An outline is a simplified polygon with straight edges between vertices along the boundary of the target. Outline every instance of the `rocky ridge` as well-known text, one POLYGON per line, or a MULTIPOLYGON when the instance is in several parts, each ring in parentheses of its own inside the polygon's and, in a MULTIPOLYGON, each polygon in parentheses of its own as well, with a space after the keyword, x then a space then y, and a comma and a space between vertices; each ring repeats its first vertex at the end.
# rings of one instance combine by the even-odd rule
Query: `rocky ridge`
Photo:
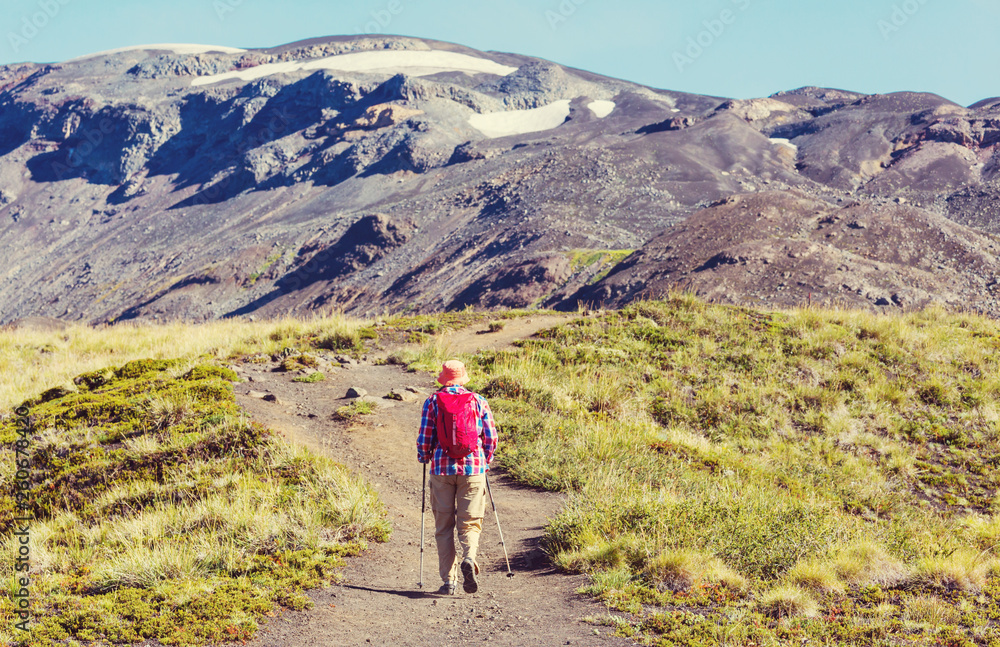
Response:
POLYGON ((961 225, 933 212, 901 204, 851 201, 836 206, 794 191, 737 195, 695 213, 683 223, 654 238, 614 270, 604 281, 577 292, 579 302, 621 302, 647 295, 661 294, 674 287, 695 290, 707 299, 733 303, 790 306, 825 303, 858 307, 922 307, 935 302, 959 309, 974 308, 986 312, 1000 312, 1000 243, 993 237, 961 225))

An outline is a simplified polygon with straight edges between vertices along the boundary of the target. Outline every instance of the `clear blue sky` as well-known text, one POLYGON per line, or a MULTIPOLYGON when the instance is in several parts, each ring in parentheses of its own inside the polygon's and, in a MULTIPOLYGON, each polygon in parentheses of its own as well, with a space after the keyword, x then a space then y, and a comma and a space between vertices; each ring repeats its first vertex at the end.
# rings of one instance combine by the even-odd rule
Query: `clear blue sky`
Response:
POLYGON ((23 61, 54 62, 96 51, 132 45, 165 42, 212 44, 247 48, 273 46, 307 38, 369 31, 425 37, 464 44, 479 49, 521 53, 660 88, 738 98, 757 97, 806 85, 833 87, 870 93, 909 90, 934 92, 964 105, 1000 94, 1000 40, 993 35, 1000 24, 1000 0, 687 0, 355 0, 4 0, 0 64, 23 61))

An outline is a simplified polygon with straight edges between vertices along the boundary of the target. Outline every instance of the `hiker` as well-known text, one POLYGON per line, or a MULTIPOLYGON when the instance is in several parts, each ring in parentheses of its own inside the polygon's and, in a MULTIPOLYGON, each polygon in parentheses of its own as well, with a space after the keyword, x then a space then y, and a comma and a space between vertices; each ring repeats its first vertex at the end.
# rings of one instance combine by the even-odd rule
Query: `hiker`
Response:
POLYGON ((480 570, 476 558, 486 503, 486 472, 493 458, 498 439, 493 415, 485 398, 464 388, 470 379, 463 363, 457 360, 449 360, 444 363, 437 379, 442 388, 425 401, 417 444, 418 462, 425 464, 430 462, 430 500, 436 527, 435 536, 438 551, 440 575, 444 583, 437 593, 454 594, 456 587, 456 569, 461 568, 464 592, 475 593, 478 589, 477 576, 480 570), (460 566, 456 563, 455 528, 464 554, 460 566), (475 429, 470 427, 463 442, 463 419, 475 429), (458 442, 453 444, 454 436, 439 432, 454 432, 457 427, 458 442), (442 438, 445 445, 452 444, 461 448, 449 452, 450 447, 442 446, 442 438), (439 430, 439 425, 453 428, 439 430))

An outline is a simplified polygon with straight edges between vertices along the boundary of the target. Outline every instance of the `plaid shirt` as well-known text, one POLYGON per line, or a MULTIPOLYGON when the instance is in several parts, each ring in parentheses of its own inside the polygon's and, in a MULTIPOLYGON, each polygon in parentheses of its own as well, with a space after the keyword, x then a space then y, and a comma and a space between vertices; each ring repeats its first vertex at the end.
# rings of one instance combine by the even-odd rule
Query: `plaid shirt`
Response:
MULTIPOLYGON (((474 398, 477 409, 477 426, 479 430, 478 450, 461 459, 452 459, 442 448, 437 446, 437 398, 435 393, 426 400, 423 407, 421 425, 417 441, 418 462, 423 463, 431 462, 431 475, 476 475, 485 473, 497 447, 498 437, 493 415, 485 398, 476 393, 474 398)), ((442 389, 448 393, 457 394, 470 392, 461 386, 449 386, 442 389)))

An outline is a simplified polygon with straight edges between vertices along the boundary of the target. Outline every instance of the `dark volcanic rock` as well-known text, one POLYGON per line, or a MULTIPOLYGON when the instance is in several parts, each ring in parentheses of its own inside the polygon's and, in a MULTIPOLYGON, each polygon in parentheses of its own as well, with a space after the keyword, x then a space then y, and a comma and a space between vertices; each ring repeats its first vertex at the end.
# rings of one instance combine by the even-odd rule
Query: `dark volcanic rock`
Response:
POLYGON ((145 79, 155 79, 170 76, 199 76, 224 73, 230 70, 233 65, 231 57, 216 55, 164 55, 142 61, 128 70, 128 74, 145 79))
POLYGON ((569 260, 563 255, 552 255, 539 259, 526 261, 508 269, 504 269, 495 274, 479 279, 456 296, 448 305, 448 309, 459 309, 471 305, 487 308, 502 307, 518 308, 530 306, 560 287, 569 279, 571 273, 569 260))
POLYGON ((408 239, 412 233, 413 223, 396 223, 380 213, 363 217, 351 226, 337 242, 325 247, 320 247, 313 254, 314 246, 310 245, 302 248, 297 255, 309 258, 305 263, 280 279, 277 283, 278 287, 287 290, 300 289, 318 281, 330 281, 366 267, 375 261, 385 256, 408 239))
POLYGON ((648 134, 667 131, 681 130, 694 125, 697 121, 692 117, 680 117, 668 119, 654 124, 645 125, 637 130, 637 134, 648 134))

